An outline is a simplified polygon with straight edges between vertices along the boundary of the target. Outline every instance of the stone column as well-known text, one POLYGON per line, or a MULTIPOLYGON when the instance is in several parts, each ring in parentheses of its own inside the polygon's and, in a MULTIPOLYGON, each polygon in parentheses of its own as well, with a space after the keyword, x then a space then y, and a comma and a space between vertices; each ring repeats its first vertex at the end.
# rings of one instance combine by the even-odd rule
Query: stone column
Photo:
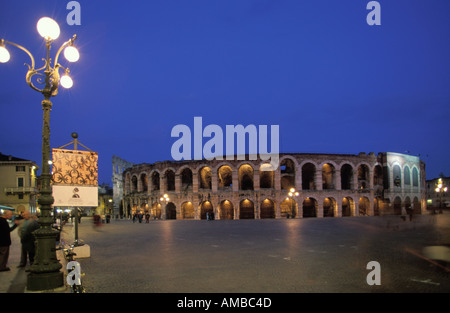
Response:
POLYGON ((233 168, 232 173, 232 188, 233 192, 238 192, 239 190, 239 175, 238 170, 234 170, 233 168))
POLYGON ((181 191, 181 175, 179 174, 175 174, 175 191, 178 195, 181 191))
POLYGON ((315 184, 315 189, 318 190, 323 190, 322 174, 322 170, 318 170, 316 169, 314 182, 315 184))
POLYGON ((193 189, 193 193, 198 193, 199 189, 198 172, 193 172, 193 183, 192 187, 193 189))
POLYGON ((257 170, 254 170, 253 181, 253 186, 255 191, 258 191, 260 188, 260 173, 259 169, 255 169, 257 170))

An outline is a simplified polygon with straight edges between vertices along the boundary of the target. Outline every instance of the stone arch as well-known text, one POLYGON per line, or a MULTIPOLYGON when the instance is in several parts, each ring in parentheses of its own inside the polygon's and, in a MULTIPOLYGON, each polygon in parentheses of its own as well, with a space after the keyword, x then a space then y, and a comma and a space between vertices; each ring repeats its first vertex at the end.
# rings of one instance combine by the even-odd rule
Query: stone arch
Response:
POLYGON ((365 189, 370 188, 370 176, 369 167, 367 164, 363 163, 357 167, 357 177, 358 189, 365 189))
POLYGON ((296 162, 292 159, 289 157, 284 157, 280 162, 280 169, 281 189, 284 190, 288 190, 291 188, 295 188, 296 166, 296 162))
POLYGON ((180 171, 181 187, 182 191, 189 190, 187 189, 192 190, 193 186, 193 174, 192 169, 188 167, 185 167, 179 170, 182 170, 180 171))
POLYGON ((245 200, 241 200, 239 206, 239 218, 242 219, 254 219, 255 217, 255 210, 253 201, 252 201, 248 199, 243 199, 245 200))
POLYGON ((412 172, 412 183, 413 187, 418 187, 419 185, 419 173, 418 169, 414 166, 412 172))
POLYGON ((151 191, 155 191, 160 190, 160 175, 159 171, 155 170, 151 172, 151 191))
POLYGON ((366 197, 361 197, 359 198, 358 207, 358 211, 360 216, 370 215, 370 200, 366 197))
POLYGON ((323 217, 336 217, 337 215, 337 203, 335 199, 331 197, 328 197, 324 199, 323 204, 323 217))
POLYGON ((192 202, 188 201, 184 202, 183 202, 181 206, 181 218, 184 220, 190 220, 195 219, 195 210, 193 205, 192 202))
POLYGON ((212 204, 210 201, 206 200, 207 201, 202 201, 199 206, 200 212, 200 219, 207 219, 207 213, 209 213, 210 218, 214 213, 214 209, 212 204))
POLYGON ((404 185, 406 186, 410 186, 411 184, 411 174, 410 169, 408 165, 405 165, 404 170, 403 168, 403 173, 404 185))
POLYGON ((342 216, 353 216, 355 211, 355 204, 354 200, 350 197, 344 197, 342 201, 342 216))
POLYGON ((275 202, 272 200, 267 198, 261 202, 260 209, 260 218, 263 219, 271 218, 275 218, 275 202))
POLYGON ((140 183, 141 187, 139 191, 143 192, 147 192, 148 190, 148 184, 147 173, 141 173, 139 179, 140 179, 140 183))
POLYGON ((303 164, 301 168, 302 174, 302 189, 305 190, 314 190, 316 189, 315 182, 316 168, 315 164, 311 162, 306 162, 308 163, 303 164))
POLYGON ((259 170, 260 176, 260 188, 274 188, 274 173, 273 166, 269 163, 262 163, 259 170))
POLYGON ((202 166, 199 170, 198 172, 199 186, 200 189, 212 189, 212 171, 210 167, 208 166, 202 166))
POLYGON ((397 187, 401 187, 402 178, 401 169, 400 165, 399 164, 395 164, 393 167, 393 178, 394 186, 397 187))
POLYGON ((322 165, 322 189, 325 190, 335 189, 336 184, 335 181, 335 169, 336 167, 331 162, 327 162, 322 165))
POLYGON ((379 216, 381 215, 381 211, 380 210, 383 204, 382 198, 380 197, 376 197, 374 198, 373 209, 373 215, 375 216, 379 216))
POLYGON ((133 192, 137 192, 138 190, 138 180, 137 175, 133 175, 131 178, 131 190, 132 194, 133 192))
POLYGON ((348 190, 352 189, 353 185, 353 166, 347 163, 346 163, 342 165, 340 170, 341 172, 341 189, 344 190, 348 190))
POLYGON ((169 191, 175 191, 175 171, 172 169, 166 169, 166 170, 164 173, 165 178, 166 182, 166 190, 169 191))
POLYGON ((303 204, 303 218, 312 217, 317 217, 318 205, 318 203, 316 199, 309 197, 308 197, 304 199, 303 204))
POLYGON ((151 208, 151 216, 156 219, 161 219, 161 212, 162 214, 161 204, 159 203, 154 203, 151 208))
POLYGON ((168 202, 165 209, 166 211, 166 219, 175 219, 177 218, 176 205, 172 202, 168 202))
POLYGON ((232 202, 228 200, 224 200, 220 202, 219 206, 220 218, 221 220, 234 219, 234 206, 232 202))
POLYGON ((239 166, 238 173, 239 190, 253 190, 254 186, 253 182, 254 172, 253 168, 250 164, 246 163, 239 166))
POLYGON ((283 200, 280 205, 281 217, 284 218, 293 218, 297 217, 298 213, 298 205, 296 201, 294 199, 290 198, 287 198, 283 200))
POLYGON ((226 164, 224 164, 217 168, 218 182, 218 187, 219 189, 223 189, 231 187, 233 183, 233 171, 231 166, 226 164))
POLYGON ((382 165, 376 164, 378 165, 375 165, 373 173, 373 181, 375 186, 383 186, 383 170, 381 166, 382 165))

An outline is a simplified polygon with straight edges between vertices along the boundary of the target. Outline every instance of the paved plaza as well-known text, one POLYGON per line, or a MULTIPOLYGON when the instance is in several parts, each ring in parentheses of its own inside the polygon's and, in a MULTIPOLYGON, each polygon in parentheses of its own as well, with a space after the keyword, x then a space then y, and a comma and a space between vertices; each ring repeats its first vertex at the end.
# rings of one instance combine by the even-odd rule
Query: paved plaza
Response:
POLYGON ((253 292, 259 293, 337 292, 450 292, 449 274, 440 262, 435 264, 421 257, 424 247, 450 243, 450 214, 429 216, 416 216, 413 221, 403 221, 399 216, 387 217, 365 217, 298 219, 188 221, 174 220, 155 220, 148 223, 134 223, 129 220, 112 221, 95 230, 88 219, 80 224, 79 237, 91 246, 91 258, 80 259, 81 267, 86 274, 84 284, 88 292, 211 293, 253 292), (366 279, 371 270, 366 269, 369 261, 377 261, 380 265, 381 285, 368 285, 366 279))
MULTIPOLYGON (((91 247, 91 257, 78 260, 84 273, 83 283, 88 293, 303 293, 307 292, 332 293, 374 292, 387 293, 450 293, 449 265, 441 262, 436 263, 424 257, 423 248, 450 243, 450 213, 436 215, 417 216, 411 221, 403 221, 400 216, 248 220, 194 220, 190 221, 174 220, 153 220, 148 223, 134 223, 130 220, 116 220, 95 229, 91 218, 83 218, 79 228, 79 238, 91 247), (380 285, 368 285, 367 278, 371 270, 366 267, 371 260, 380 263, 380 285)), ((4 284, 2 292, 20 291, 20 284, 25 282, 25 272, 18 270, 14 273, 1 273, 2 283, 10 274, 9 289, 4 284)), ((63 237, 70 242, 73 235, 73 225, 67 224, 63 231, 63 237)), ((13 246, 10 267, 15 268, 18 259, 17 246, 13 246)))

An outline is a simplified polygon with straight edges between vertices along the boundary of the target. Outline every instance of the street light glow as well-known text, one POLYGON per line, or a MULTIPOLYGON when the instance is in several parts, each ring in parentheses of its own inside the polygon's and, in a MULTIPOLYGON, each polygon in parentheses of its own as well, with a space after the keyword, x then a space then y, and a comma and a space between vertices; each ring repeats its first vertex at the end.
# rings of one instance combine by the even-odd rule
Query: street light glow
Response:
POLYGON ((64 55, 66 59, 70 62, 76 62, 79 60, 80 54, 79 56, 79 51, 73 46, 67 46, 64 50, 64 55))
POLYGON ((3 46, 0 46, 0 61, 1 63, 5 63, 9 61, 10 59, 10 54, 8 50, 3 46))
POLYGON ((37 29, 40 35, 47 40, 54 40, 58 38, 60 34, 60 29, 58 23, 52 19, 48 17, 43 17, 38 21, 37 25, 37 29))
POLYGON ((61 85, 65 88, 68 89, 72 87, 73 85, 73 81, 70 77, 70 76, 67 75, 63 75, 60 80, 61 85))

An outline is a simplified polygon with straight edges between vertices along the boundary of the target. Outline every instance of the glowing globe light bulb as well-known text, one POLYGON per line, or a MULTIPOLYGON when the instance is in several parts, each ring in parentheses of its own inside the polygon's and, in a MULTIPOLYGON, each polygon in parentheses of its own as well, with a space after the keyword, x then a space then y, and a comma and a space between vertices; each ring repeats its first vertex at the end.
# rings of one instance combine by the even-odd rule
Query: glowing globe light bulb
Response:
POLYGON ((71 46, 69 46, 64 49, 64 55, 66 59, 70 62, 76 62, 78 61, 80 56, 78 51, 75 47, 71 46))
POLYGON ((10 59, 10 55, 8 51, 4 46, 0 46, 0 61, 1 63, 5 63, 9 61, 10 59))
POLYGON ((67 89, 71 88, 73 85, 73 80, 69 77, 71 76, 65 75, 64 75, 60 78, 60 82, 63 87, 67 89))
POLYGON ((59 26, 56 21, 48 17, 43 17, 38 21, 37 25, 37 29, 40 35, 44 38, 48 40, 54 40, 58 38, 60 34, 60 30, 59 26))

